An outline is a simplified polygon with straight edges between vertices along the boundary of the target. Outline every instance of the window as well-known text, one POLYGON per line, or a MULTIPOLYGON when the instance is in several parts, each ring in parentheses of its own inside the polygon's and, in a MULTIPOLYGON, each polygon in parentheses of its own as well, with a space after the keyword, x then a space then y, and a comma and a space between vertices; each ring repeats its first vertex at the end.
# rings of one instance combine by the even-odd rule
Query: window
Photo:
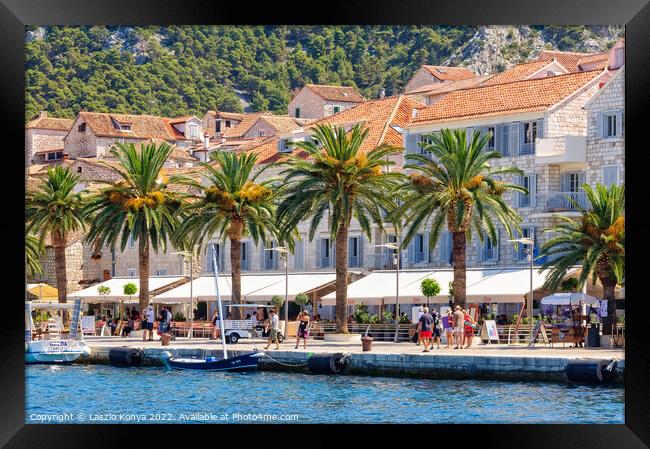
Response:
POLYGON ((272 270, 277 269, 278 263, 277 265, 278 254, 271 248, 276 248, 277 244, 273 240, 270 244, 270 246, 262 249, 263 253, 263 258, 262 256, 263 264, 262 269, 267 270, 272 270))
POLYGON ((220 120, 216 120, 216 128, 215 128, 217 133, 220 133, 221 131, 221 120, 219 119, 220 120))
POLYGON ((534 207, 534 203, 536 192, 536 186, 537 180, 535 174, 526 174, 520 177, 520 185, 526 189, 527 189, 528 193, 518 192, 518 207, 534 207))
POLYGON ((305 264, 305 243, 306 235, 301 235, 301 239, 295 241, 294 252, 294 270, 298 271, 299 270, 304 270, 305 264))
POLYGON ((134 248, 135 246, 135 242, 132 235, 129 235, 128 242, 128 247, 130 248, 134 248))
POLYGON ((281 139, 280 142, 280 152, 288 152, 292 151, 292 145, 293 141, 290 139, 281 139))
POLYGON ((295 108, 295 115, 294 113, 295 118, 300 118, 300 108, 295 108))
MULTIPOLYGON (((528 261, 528 250, 530 249, 530 245, 526 245, 519 243, 517 245, 517 252, 516 256, 517 260, 522 261, 528 261)), ((522 232, 519 238, 534 238, 534 228, 530 227, 522 227, 522 232)))
POLYGON ((417 234, 415 241, 415 262, 420 263, 425 261, 425 238, 424 234, 417 234))
POLYGON ((80 165, 78 168, 77 166, 76 172, 78 173, 82 173, 82 168, 80 165))
POLYGON ((321 268, 332 268, 332 249, 330 245, 330 238, 323 238, 319 241, 320 243, 318 248, 319 256, 319 263, 321 268))
POLYGON ((489 236, 484 236, 484 241, 480 248, 480 259, 483 261, 498 261, 498 230, 497 232, 497 239, 495 243, 489 236))
POLYGON ((123 125, 122 124, 121 129, 124 130, 130 131, 131 129, 131 125, 123 125))
POLYGON ((213 272, 213 248, 216 252, 217 256, 217 262, 219 270, 223 270, 223 260, 222 262, 220 243, 209 243, 206 247, 206 251, 205 255, 206 269, 207 272, 213 272))
POLYGON ((623 119, 621 111, 612 111, 610 112, 606 112, 602 114, 599 120, 599 126, 600 130, 599 135, 603 138, 613 138, 622 137, 622 133, 623 119))
POLYGON ((530 143, 534 143, 535 139, 537 136, 537 123, 535 122, 528 122, 524 123, 524 143, 528 144, 530 143))
POLYGON ((59 160, 63 158, 63 152, 51 152, 46 154, 46 160, 50 161, 59 160))
POLYGON ((78 132, 85 132, 86 130, 86 123, 80 123, 78 126, 78 132))
POLYGON ((155 273, 156 276, 166 276, 167 274, 167 269, 157 269, 155 273))
POLYGON ((226 128, 230 128, 231 126, 231 122, 230 120, 226 120, 225 122, 225 126, 226 128))
POLYGON ((333 106, 333 110, 334 114, 339 113, 341 110, 341 106, 333 106))
POLYGON ((248 258, 248 246, 247 242, 241 242, 241 270, 245 270, 244 271, 249 269, 248 258))
POLYGON ((585 172, 566 172, 561 175, 561 192, 579 192, 583 183, 585 179, 585 172))
POLYGON ((506 123, 499 126, 500 132, 500 141, 498 150, 505 156, 515 156, 519 154, 519 122, 515 122, 511 123, 506 123))
POLYGON ((348 245, 348 249, 349 267, 358 267, 362 266, 362 255, 361 241, 360 237, 349 237, 348 245))
POLYGON ((199 137, 199 129, 198 125, 194 124, 190 124, 188 127, 188 136, 193 139, 198 139, 199 137))
POLYGON ((137 276, 136 270, 132 268, 128 269, 128 275, 129 277, 133 277, 137 276))
POLYGON ((618 172, 618 166, 604 166, 602 169, 602 182, 605 187, 609 187, 612 185, 619 185, 618 172))
POLYGON ((486 145, 485 149, 490 150, 494 150, 495 146, 495 137, 496 131, 495 126, 491 126, 484 128, 484 134, 490 134, 490 137, 487 144, 486 145))
POLYGON ((266 135, 266 131, 264 130, 259 130, 258 133, 258 137, 264 137, 266 135))
POLYGON ((542 137, 542 119, 537 121, 525 122, 520 124, 521 138, 521 142, 520 154, 535 154, 535 142, 538 137, 542 137))

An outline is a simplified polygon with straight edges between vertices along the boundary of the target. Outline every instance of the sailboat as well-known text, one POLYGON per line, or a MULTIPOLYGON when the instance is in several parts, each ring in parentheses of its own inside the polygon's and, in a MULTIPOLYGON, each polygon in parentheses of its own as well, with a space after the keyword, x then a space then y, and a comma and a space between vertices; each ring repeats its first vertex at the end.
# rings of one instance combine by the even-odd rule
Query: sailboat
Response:
POLYGON ((222 358, 213 357, 195 358, 187 358, 170 357, 167 361, 168 366, 173 369, 213 371, 246 371, 257 370, 259 359, 265 356, 265 353, 260 351, 229 357, 227 351, 225 339, 225 330, 223 320, 222 305, 218 281, 218 275, 219 277, 217 254, 213 245, 212 250, 212 262, 215 284, 218 309, 219 323, 223 355, 222 358))
MULTIPOLYGON (((33 305, 29 301, 25 303, 25 317, 26 321, 25 338, 25 362, 28 364, 45 363, 56 364, 73 362, 82 356, 86 357, 90 355, 90 349, 83 340, 83 333, 81 333, 81 340, 77 338, 79 334, 79 324, 81 313, 81 299, 77 298, 74 304, 58 303, 49 303, 51 304, 40 303, 34 306, 41 309, 58 310, 69 309, 73 309, 73 316, 70 331, 70 339, 64 339, 58 338, 46 340, 33 340, 32 330, 34 326, 31 313, 33 305)), ((60 333, 61 329, 58 323, 53 322, 48 330, 51 337, 60 333)))

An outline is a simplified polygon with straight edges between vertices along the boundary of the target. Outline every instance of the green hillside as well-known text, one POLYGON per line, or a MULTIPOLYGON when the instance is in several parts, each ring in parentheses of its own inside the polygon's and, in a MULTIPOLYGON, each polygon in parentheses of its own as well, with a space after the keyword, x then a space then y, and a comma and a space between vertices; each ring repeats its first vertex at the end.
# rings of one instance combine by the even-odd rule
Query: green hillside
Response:
MULTIPOLYGON (((26 34, 26 117, 29 121, 43 109, 56 116, 73 118, 80 109, 171 116, 194 114, 201 116, 209 109, 241 111, 244 103, 251 110, 267 110, 285 114, 292 91, 307 83, 355 85, 366 98, 375 98, 383 88, 388 96, 399 92, 420 64, 441 64, 467 46, 477 34, 478 27, 420 26, 390 26, 370 27, 348 26, 284 26, 252 27, 215 26, 125 27, 29 27, 26 34)), ((533 36, 546 47, 567 50, 583 50, 585 38, 593 48, 605 49, 621 31, 594 27, 530 27, 533 36)), ((529 55, 533 37, 510 44, 508 58, 515 62, 529 55)), ((472 67, 471 55, 463 55, 462 64, 472 67)))

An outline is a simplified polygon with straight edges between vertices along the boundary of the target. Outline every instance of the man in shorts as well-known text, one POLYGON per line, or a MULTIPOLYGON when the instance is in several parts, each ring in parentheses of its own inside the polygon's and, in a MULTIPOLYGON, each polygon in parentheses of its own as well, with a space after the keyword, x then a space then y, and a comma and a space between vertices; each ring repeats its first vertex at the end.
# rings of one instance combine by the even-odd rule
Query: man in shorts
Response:
POLYGON ((435 343, 438 349, 440 349, 441 331, 442 327, 441 318, 436 309, 432 308, 430 314, 433 320, 432 330, 432 334, 431 348, 432 350, 435 343))
POLYGON ((274 309, 271 309, 269 312, 270 318, 269 316, 269 321, 270 331, 267 345, 264 349, 268 349, 272 342, 275 342, 276 346, 276 350, 280 349, 278 338, 279 326, 279 319, 274 309))
POLYGON ((147 334, 149 334, 148 340, 153 341, 153 327, 155 319, 155 315, 153 305, 150 304, 147 309, 143 315, 144 319, 142 323, 143 329, 143 341, 147 341, 147 334))
POLYGON ((464 314, 461 309, 460 305, 456 305, 455 310, 452 316, 453 320, 453 333, 455 349, 461 349, 463 340, 464 332, 464 314))
POLYGON ((432 332, 433 318, 428 312, 428 307, 424 307, 422 315, 420 317, 418 324, 418 331, 422 342, 424 346, 424 350, 421 352, 429 352, 428 347, 430 343, 433 348, 433 344, 431 342, 432 332))

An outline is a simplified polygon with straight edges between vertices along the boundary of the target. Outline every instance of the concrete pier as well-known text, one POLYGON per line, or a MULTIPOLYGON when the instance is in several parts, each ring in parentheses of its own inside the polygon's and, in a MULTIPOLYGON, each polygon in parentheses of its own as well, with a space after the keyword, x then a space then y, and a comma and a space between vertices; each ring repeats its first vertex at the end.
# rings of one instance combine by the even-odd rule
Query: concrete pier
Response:
MULTIPOLYGON (((350 344, 316 341, 310 343, 307 349, 294 349, 293 344, 285 341, 280 350, 264 350, 268 356, 260 360, 259 370, 309 372, 306 365, 308 357, 314 353, 328 353, 341 352, 352 354, 346 374, 357 375, 426 378, 433 379, 465 379, 568 382, 565 372, 567 364, 572 360, 593 359, 617 359, 619 374, 615 383, 623 384, 625 363, 623 350, 604 348, 553 348, 498 345, 481 345, 463 350, 441 349, 422 354, 421 348, 409 343, 376 342, 371 352, 361 352, 361 344, 350 344)), ((145 342, 135 339, 92 337, 86 341, 92 351, 91 356, 77 362, 104 364, 110 363, 108 355, 111 348, 127 347, 141 349, 145 355, 145 365, 162 366, 161 356, 166 350, 177 356, 187 357, 222 356, 220 343, 203 339, 177 339, 169 346, 163 347, 160 342, 145 342)), ((263 350, 264 344, 243 342, 236 345, 229 345, 228 350, 234 354, 250 352, 255 348, 263 350)))

